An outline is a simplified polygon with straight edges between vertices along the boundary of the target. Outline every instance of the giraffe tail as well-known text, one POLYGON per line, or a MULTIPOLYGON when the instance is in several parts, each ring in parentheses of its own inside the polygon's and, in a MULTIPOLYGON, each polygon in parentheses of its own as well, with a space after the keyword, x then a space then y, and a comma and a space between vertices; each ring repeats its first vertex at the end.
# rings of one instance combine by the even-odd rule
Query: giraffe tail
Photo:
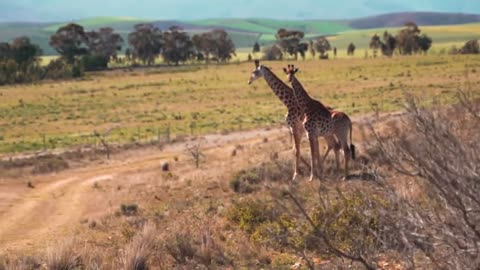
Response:
POLYGON ((351 156, 354 161, 356 158, 356 151, 355 153, 356 148, 354 144, 353 143, 352 136, 353 128, 351 120, 350 123, 350 146, 351 156))

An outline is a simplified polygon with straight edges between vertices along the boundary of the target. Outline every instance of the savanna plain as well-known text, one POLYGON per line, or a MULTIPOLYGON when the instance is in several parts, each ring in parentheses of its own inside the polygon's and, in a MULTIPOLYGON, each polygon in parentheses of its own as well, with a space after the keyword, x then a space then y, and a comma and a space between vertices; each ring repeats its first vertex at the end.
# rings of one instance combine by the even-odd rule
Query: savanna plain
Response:
MULTIPOLYGON (((335 169, 333 154, 326 158, 323 179, 308 182, 308 167, 302 166, 304 175, 292 184, 293 160, 292 142, 284 118, 286 109, 263 80, 246 85, 254 66, 253 62, 128 69, 89 73, 84 79, 0 87, 0 269, 365 269, 449 269, 450 264, 474 266, 473 239, 478 239, 477 216, 458 206, 478 205, 478 200, 469 196, 467 184, 437 182, 448 176, 478 186, 478 144, 480 77, 480 57, 463 55, 415 55, 415 56, 293 61, 263 61, 284 82, 282 68, 291 63, 300 69, 297 77, 311 95, 325 104, 348 114, 353 120, 353 142, 357 147, 357 158, 351 165, 350 176, 342 180, 342 172, 335 169), (442 183, 464 192, 459 203, 444 193, 442 183), (452 235, 460 242, 451 245, 452 235)), ((310 151, 304 136, 301 154, 309 161, 310 151)))

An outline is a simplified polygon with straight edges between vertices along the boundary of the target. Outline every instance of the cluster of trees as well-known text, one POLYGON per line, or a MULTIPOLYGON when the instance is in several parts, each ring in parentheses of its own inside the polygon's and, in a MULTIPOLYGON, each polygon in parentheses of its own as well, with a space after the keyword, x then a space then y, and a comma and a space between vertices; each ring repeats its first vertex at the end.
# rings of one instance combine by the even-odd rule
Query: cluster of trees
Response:
MULTIPOLYGON (((315 58, 317 51, 319 54, 319 58, 324 59, 328 58, 327 51, 333 49, 326 37, 320 37, 315 40, 309 40, 309 42, 303 41, 305 34, 304 32, 295 30, 287 30, 282 28, 277 31, 276 38, 276 43, 273 45, 264 49, 264 59, 269 60, 279 60, 283 59, 284 55, 288 55, 296 60, 298 59, 298 55, 300 55, 302 59, 305 59, 307 51, 308 52, 315 58)), ((257 41, 254 46, 253 51, 255 53, 259 51, 259 46, 257 41)))
MULTIPOLYGON (((122 36, 109 27, 102 28, 97 31, 87 31, 80 25, 72 23, 61 27, 50 37, 49 44, 62 56, 45 67, 40 66, 40 58, 42 51, 39 46, 34 44, 26 37, 19 37, 11 43, 0 43, 0 84, 27 82, 48 78, 56 79, 82 76, 84 71, 101 70, 106 69, 110 61, 123 62, 118 56, 125 42, 122 36)), ((235 45, 225 30, 215 30, 195 35, 191 37, 179 27, 172 27, 163 32, 152 24, 138 24, 128 36, 128 47, 125 52, 127 61, 135 64, 139 61, 146 65, 153 65, 160 54, 168 64, 178 64, 189 60, 227 62, 235 53, 235 45)))
POLYGON ((417 25, 413 22, 409 22, 405 24, 405 28, 401 29, 398 34, 394 36, 387 31, 384 32, 382 38, 376 34, 372 36, 370 41, 369 46, 373 51, 374 58, 376 56, 379 49, 383 55, 388 56, 392 56, 396 49, 400 55, 408 55, 420 53, 426 53, 431 47, 432 43, 432 39, 425 34, 420 35, 421 31, 417 25))
POLYGON ((0 43, 0 84, 14 83, 18 82, 29 81, 34 79, 30 74, 39 74, 38 70, 40 66, 40 55, 43 53, 40 47, 32 43, 28 37, 20 37, 15 39, 12 43, 5 43, 7 42, 0 43))
POLYGON ((117 52, 121 50, 121 45, 124 39, 111 28, 101 28, 98 32, 94 31, 86 32, 82 26, 71 23, 58 29, 55 34, 51 36, 49 43, 62 57, 62 58, 66 63, 74 65, 82 65, 85 70, 99 70, 106 69, 110 60, 117 57, 117 52))
MULTIPOLYGON (((146 65, 153 65, 160 54, 168 64, 178 64, 189 60, 196 59, 208 61, 212 58, 222 62, 229 60, 235 53, 235 46, 225 30, 215 30, 206 33, 194 35, 192 38, 179 27, 174 26, 163 32, 157 27, 151 24, 138 24, 128 36, 128 47, 125 53, 127 60, 137 63, 139 61, 146 65)), ((56 34, 51 37, 50 44, 70 64, 80 57, 87 70, 105 69, 111 60, 118 61, 117 52, 121 50, 124 39, 110 28, 103 28, 98 31, 86 32, 80 25, 70 24, 59 29, 56 34)))

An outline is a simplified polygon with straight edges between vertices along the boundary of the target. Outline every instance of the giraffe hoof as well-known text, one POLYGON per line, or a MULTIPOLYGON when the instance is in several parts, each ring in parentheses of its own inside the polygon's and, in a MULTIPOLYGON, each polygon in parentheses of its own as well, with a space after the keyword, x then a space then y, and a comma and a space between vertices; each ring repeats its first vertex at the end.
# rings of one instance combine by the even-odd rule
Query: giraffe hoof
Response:
POLYGON ((297 177, 297 173, 295 172, 292 178, 291 182, 295 182, 297 177))
POLYGON ((313 174, 311 177, 310 175, 309 181, 313 181, 314 177, 313 174))

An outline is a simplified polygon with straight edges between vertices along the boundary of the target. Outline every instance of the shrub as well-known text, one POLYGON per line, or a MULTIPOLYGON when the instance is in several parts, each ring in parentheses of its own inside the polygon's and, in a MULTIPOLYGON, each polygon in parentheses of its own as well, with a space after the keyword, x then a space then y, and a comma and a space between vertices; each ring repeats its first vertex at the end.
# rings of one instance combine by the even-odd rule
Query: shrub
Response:
POLYGON ((75 240, 68 240, 59 244, 54 248, 50 247, 47 251, 47 262, 46 260, 47 269, 54 270, 68 270, 75 269, 82 266, 82 263, 80 254, 74 250, 75 240))
POLYGON ((46 66, 45 71, 45 78, 50 79, 63 79, 72 78, 73 76, 73 69, 74 69, 73 65, 68 64, 67 62, 60 58, 58 59, 53 60, 46 66))
POLYGON ((166 243, 165 247, 169 255, 174 259, 176 263, 180 264, 184 264, 188 261, 193 259, 197 251, 194 245, 191 235, 178 233, 166 243))
POLYGON ((109 59, 103 56, 97 55, 93 55, 87 54, 89 55, 85 55, 81 58, 81 62, 83 66, 85 71, 95 71, 104 70, 108 68, 108 65, 109 59))
POLYGON ((0 61, 0 85, 8 84, 12 84, 16 82, 17 82, 17 72, 19 68, 18 64, 13 60, 2 60, 4 61, 0 61))
MULTIPOLYGON (((375 239, 375 234, 378 234, 379 229, 378 225, 379 221, 379 216, 378 211, 384 207, 379 204, 382 200, 374 196, 368 199, 359 193, 342 194, 341 199, 334 201, 328 203, 326 208, 325 205, 315 207, 310 215, 318 228, 322 228, 323 232, 330 241, 333 246, 341 250, 351 252, 360 248, 365 250, 369 250, 378 248, 379 244, 375 239)), ((312 231, 315 235, 318 232, 312 231)))
POLYGON ((217 245, 213 238, 212 233, 208 230, 199 235, 194 235, 188 231, 184 232, 176 233, 173 237, 169 237, 166 241, 165 248, 167 252, 174 260, 177 265, 184 267, 181 269, 217 269, 217 265, 225 266, 232 265, 232 261, 225 253, 222 246, 217 245), (201 241, 195 241, 195 239, 201 239, 201 241))
POLYGON ((136 215, 138 211, 138 205, 133 203, 131 204, 121 204, 120 208, 123 215, 128 216, 136 215))
POLYGON ((292 164, 290 161, 278 160, 274 160, 274 161, 266 163, 261 164, 260 166, 241 171, 234 175, 230 182, 230 186, 233 191, 239 193, 251 193, 259 190, 260 189, 259 185, 266 181, 289 181, 289 176, 293 173, 292 168, 292 164))
POLYGON ((156 230, 154 226, 150 224, 146 224, 143 229, 142 233, 135 236, 125 249, 124 253, 121 259, 122 266, 124 270, 145 270, 149 269, 148 262, 149 259, 152 254, 152 250, 154 246, 155 242, 155 238, 156 230))
POLYGON ((32 171, 32 173, 37 174, 42 174, 61 171, 69 168, 69 165, 67 161, 60 157, 55 156, 52 156, 44 158, 37 160, 32 171))
POLYGON ((249 233, 253 233, 257 227, 263 223, 268 221, 272 219, 272 209, 265 204, 259 201, 249 199, 235 204, 229 208, 227 214, 227 218, 232 222, 236 224, 243 230, 249 233))
POLYGON ((265 47, 263 51, 264 54, 262 58, 264 60, 281 60, 283 59, 283 55, 282 51, 278 46, 274 45, 270 47, 265 47))

